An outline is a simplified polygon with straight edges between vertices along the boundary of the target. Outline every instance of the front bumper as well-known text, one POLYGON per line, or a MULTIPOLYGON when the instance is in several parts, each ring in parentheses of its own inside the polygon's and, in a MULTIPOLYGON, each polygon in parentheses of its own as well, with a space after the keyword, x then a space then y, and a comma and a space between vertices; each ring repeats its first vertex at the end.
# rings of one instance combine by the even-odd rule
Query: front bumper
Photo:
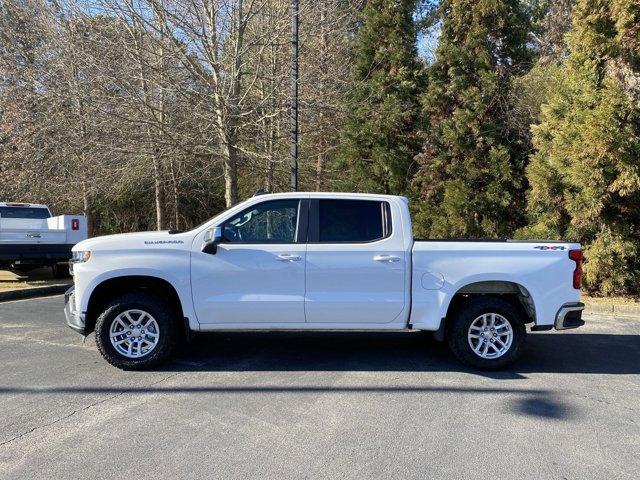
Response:
POLYGON ((74 330, 82 335, 86 335, 85 332, 85 316, 80 313, 75 311, 74 290, 74 286, 65 292, 65 304, 64 311, 66 319, 67 325, 74 330))
POLYGON ((583 303, 577 302, 575 303, 571 303, 565 304, 561 307, 556 315, 554 326, 556 330, 563 330, 577 328, 585 324, 581 317, 585 306, 583 303))

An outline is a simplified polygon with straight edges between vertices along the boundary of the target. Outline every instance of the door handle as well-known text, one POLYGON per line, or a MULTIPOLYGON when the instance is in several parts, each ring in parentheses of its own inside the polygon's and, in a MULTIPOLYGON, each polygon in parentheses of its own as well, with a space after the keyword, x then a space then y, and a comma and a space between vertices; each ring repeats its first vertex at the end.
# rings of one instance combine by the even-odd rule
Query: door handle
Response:
POLYGON ((275 257, 278 261, 288 262, 299 261, 301 260, 301 256, 292 254, 280 254, 275 257))
POLYGON ((373 261, 388 263, 394 263, 400 261, 400 257, 391 255, 377 255, 373 257, 373 261))

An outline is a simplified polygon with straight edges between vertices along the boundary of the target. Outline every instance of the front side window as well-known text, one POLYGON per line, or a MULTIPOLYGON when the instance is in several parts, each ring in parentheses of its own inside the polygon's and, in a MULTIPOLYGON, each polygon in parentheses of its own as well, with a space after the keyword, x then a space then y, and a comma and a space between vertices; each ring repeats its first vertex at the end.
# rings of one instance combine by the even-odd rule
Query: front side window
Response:
POLYGON ((388 214, 388 202, 361 200, 320 200, 318 207, 318 241, 325 243, 368 242, 384 238, 390 233, 387 222, 388 214))
POLYGON ((296 239, 296 233, 298 221, 299 200, 294 199, 268 201, 251 206, 225 222, 222 227, 224 241, 231 243, 294 243, 296 239))

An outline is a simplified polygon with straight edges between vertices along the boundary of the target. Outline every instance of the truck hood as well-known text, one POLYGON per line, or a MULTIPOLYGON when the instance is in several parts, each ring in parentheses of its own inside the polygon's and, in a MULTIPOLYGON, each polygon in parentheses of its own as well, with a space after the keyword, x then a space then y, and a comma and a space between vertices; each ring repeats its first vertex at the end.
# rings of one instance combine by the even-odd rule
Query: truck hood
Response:
POLYGON ((153 232, 141 232, 109 235, 92 238, 80 242, 73 247, 72 251, 93 251, 117 249, 133 249, 155 247, 174 248, 189 247, 191 242, 191 237, 188 233, 170 234, 166 231, 157 231, 153 232))

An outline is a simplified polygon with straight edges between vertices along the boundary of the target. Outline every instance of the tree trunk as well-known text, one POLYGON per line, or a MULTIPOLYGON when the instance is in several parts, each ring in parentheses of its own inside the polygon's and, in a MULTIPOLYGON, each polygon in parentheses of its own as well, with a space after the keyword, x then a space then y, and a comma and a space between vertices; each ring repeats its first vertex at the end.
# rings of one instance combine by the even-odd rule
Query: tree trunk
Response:
POLYGON ((94 218, 91 205, 91 198, 90 193, 84 181, 82 185, 83 195, 83 212, 86 217, 87 221, 88 237, 93 237, 95 233, 94 218))
MULTIPOLYGON (((320 65, 323 71, 327 71, 328 51, 328 44, 329 42, 326 23, 327 17, 326 7, 323 5, 320 6, 320 65)), ((320 138, 320 150, 316 164, 316 192, 322 191, 322 178, 324 174, 325 152, 325 138, 320 138)), ((318 114, 318 124, 324 127, 324 104, 321 104, 319 113, 318 114)), ((318 86, 320 90, 320 95, 324 94, 324 79, 318 86)))
POLYGON ((161 170, 160 162, 157 156, 158 155, 154 155, 153 160, 154 181, 155 191, 156 224, 157 231, 163 230, 164 226, 164 217, 163 210, 162 193, 161 170))
POLYGON ((271 154, 268 154, 266 174, 264 188, 267 193, 273 193, 274 189, 273 180, 274 182, 274 162, 271 154))
POLYGON ((223 144, 223 152, 224 156, 223 163, 223 174, 225 182, 225 199, 227 208, 228 208, 238 203, 238 185, 237 166, 238 152, 234 142, 230 141, 229 136, 226 137, 227 142, 223 144))
POLYGON ((170 173, 172 184, 173 201, 174 211, 174 224, 173 228, 179 231, 180 227, 180 220, 179 197, 179 190, 178 183, 176 175, 174 163, 173 159, 169 163, 170 169, 170 173))
POLYGON ((324 152, 319 152, 317 159, 316 170, 316 174, 315 191, 322 191, 322 181, 324 172, 324 168, 325 156, 324 152))
POLYGON ((265 134, 265 147, 267 158, 266 171, 264 187, 266 192, 273 193, 274 189, 274 175, 275 161, 274 156, 277 139, 276 128, 276 123, 280 121, 276 115, 277 103, 275 81, 278 71, 277 50, 274 45, 270 47, 271 62, 270 77, 268 81, 268 90, 266 93, 264 85, 262 89, 263 101, 265 101, 267 96, 269 97, 269 104, 268 119, 265 115, 264 123, 265 134))
POLYGON ((269 118, 262 121, 265 134, 265 139, 264 144, 266 155, 266 168, 264 184, 264 188, 267 193, 273 193, 274 168, 274 153, 275 137, 274 118, 269 118))

